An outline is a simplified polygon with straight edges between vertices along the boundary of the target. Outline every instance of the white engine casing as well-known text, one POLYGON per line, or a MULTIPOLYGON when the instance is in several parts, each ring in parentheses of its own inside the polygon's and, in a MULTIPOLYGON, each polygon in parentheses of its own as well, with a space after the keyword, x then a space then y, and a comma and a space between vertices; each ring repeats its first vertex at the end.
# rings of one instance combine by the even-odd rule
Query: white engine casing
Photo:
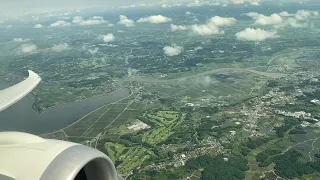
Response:
POLYGON ((87 180, 117 180, 117 175, 116 170, 111 160, 104 153, 86 146, 74 143, 57 140, 46 139, 30 134, 19 132, 0 132, 0 179, 33 180, 74 180, 78 173, 83 169, 85 172, 87 180))

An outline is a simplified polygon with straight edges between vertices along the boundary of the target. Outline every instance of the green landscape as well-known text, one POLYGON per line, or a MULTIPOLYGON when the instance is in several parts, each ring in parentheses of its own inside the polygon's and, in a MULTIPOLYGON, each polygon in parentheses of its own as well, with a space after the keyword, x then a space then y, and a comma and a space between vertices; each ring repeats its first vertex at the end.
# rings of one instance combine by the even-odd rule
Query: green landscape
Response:
MULTIPOLYGON (((46 138, 64 140, 82 144, 99 150, 108 155, 116 167, 120 180, 188 180, 320 180, 320 64, 319 3, 314 1, 306 3, 291 2, 257 1, 245 0, 238 3, 231 1, 224 6, 223 2, 195 1, 180 6, 168 3, 155 6, 151 12, 148 6, 130 6, 113 11, 71 12, 69 19, 63 15, 44 18, 40 23, 45 27, 33 29, 33 20, 28 19, 20 22, 25 26, 17 26, 17 21, 3 21, 13 25, 11 31, 0 24, 0 42, 0 77, 0 83, 11 85, 25 77, 28 69, 35 70, 42 78, 42 83, 33 91, 31 96, 21 102, 22 106, 30 105, 28 110, 15 111, 35 113, 25 118, 32 124, 24 130, 46 138), (68 25, 56 27, 51 24, 63 18, 68 25), (37 45, 32 51, 23 51, 26 43, 37 45), (81 16, 86 25, 77 24, 76 16, 81 16), (46 120, 49 116, 57 116, 57 123, 46 120), (101 24, 89 24, 90 20, 103 20, 101 24), (24 30, 25 34, 19 34, 23 40, 17 39, 16 34, 24 30)), ((15 130, 19 128, 3 124, 2 130, 15 130)), ((6 118, 14 119, 5 113, 6 118)))

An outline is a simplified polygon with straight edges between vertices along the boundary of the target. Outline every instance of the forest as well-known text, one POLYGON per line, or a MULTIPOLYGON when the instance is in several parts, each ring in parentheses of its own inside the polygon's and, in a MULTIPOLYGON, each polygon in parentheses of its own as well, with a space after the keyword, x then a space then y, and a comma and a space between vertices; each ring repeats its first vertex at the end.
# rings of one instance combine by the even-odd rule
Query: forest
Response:
POLYGON ((245 171, 249 170, 248 165, 247 167, 248 162, 246 158, 242 156, 231 155, 226 157, 219 155, 215 157, 208 155, 204 155, 193 159, 188 160, 184 166, 179 168, 163 170, 159 171, 142 171, 134 175, 133 180, 142 180, 140 179, 149 180, 167 180, 178 179, 199 170, 199 169, 203 169, 201 177, 201 180, 220 180, 224 179, 229 180, 236 180, 245 178, 245 171))

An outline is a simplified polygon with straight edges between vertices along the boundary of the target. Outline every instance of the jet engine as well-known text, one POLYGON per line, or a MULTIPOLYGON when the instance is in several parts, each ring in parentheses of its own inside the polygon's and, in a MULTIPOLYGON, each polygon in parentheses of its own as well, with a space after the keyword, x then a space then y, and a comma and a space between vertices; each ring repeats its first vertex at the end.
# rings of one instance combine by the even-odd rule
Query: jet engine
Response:
POLYGON ((86 146, 74 143, 50 139, 45 139, 31 134, 19 132, 0 132, 0 179, 7 180, 86 180, 117 180, 117 173, 112 161, 104 153, 86 146))

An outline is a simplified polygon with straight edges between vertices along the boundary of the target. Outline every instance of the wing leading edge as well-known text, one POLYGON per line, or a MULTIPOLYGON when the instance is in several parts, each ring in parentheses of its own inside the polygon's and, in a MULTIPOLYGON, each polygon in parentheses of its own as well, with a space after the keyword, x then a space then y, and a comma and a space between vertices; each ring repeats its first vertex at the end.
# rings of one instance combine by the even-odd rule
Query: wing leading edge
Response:
POLYGON ((8 88, 3 90, 0 90, 0 111, 2 111, 15 103, 20 100, 33 90, 40 82, 41 81, 41 77, 32 71, 29 70, 29 77, 23 81, 8 88))

